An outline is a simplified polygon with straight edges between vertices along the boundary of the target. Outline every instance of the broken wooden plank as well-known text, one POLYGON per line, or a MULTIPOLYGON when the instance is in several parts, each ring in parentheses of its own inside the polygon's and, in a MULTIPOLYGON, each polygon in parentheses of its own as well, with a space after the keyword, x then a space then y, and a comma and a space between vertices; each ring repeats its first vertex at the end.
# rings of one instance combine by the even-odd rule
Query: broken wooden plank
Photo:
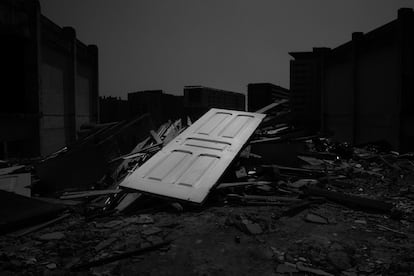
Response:
POLYGON ((242 205, 247 206, 285 206, 289 203, 283 202, 278 202, 262 201, 263 202, 257 201, 241 201, 242 205))
POLYGON ((343 193, 330 191, 314 187, 306 187, 305 192, 309 195, 323 197, 329 200, 351 208, 384 213, 390 213, 393 208, 393 205, 382 200, 378 200, 357 196, 345 194, 343 193))
POLYGON ((137 144, 135 147, 130 153, 133 153, 138 152, 145 147, 150 140, 150 137, 147 137, 147 138, 137 144))
POLYGON ((171 126, 172 122, 169 120, 168 122, 160 126, 158 130, 157 134, 159 137, 163 137, 168 128, 171 126))
POLYGON ((252 195, 245 195, 242 197, 246 200, 264 201, 268 201, 272 202, 274 201, 293 202, 301 202, 302 200, 297 198, 291 197, 270 196, 252 195))
MULTIPOLYGON (((337 155, 333 153, 327 152, 308 151, 307 151, 303 151, 298 154, 301 156, 307 156, 316 158, 322 160, 329 160, 333 161, 337 159, 337 155)), ((294 140, 297 141, 297 140, 298 139, 294 140)))
POLYGON ((290 203, 296 201, 276 200, 272 200, 270 199, 268 200, 261 198, 262 199, 254 198, 254 196, 251 198, 245 195, 232 194, 228 194, 227 197, 228 200, 240 204, 248 206, 284 206, 290 203))
POLYGON ((101 242, 94 247, 96 248, 94 248, 96 252, 98 252, 105 248, 109 246, 118 239, 113 237, 111 238, 110 238, 101 242))
POLYGON ((17 170, 21 169, 25 167, 25 165, 18 165, 16 166, 15 166, 3 168, 0 169, 0 175, 3 175, 12 173, 17 170))
POLYGON ((335 275, 324 271, 320 269, 314 268, 307 266, 301 262, 297 262, 296 265, 296 267, 299 271, 308 272, 315 275, 326 276, 333 276, 335 275))
POLYGON ((391 168, 397 170, 397 171, 401 171, 402 170, 398 165, 394 163, 395 164, 390 163, 385 157, 387 156, 381 156, 380 154, 379 158, 382 162, 391 168))
POLYGON ((150 130, 151 137, 155 140, 157 144, 162 144, 163 142, 156 132, 154 130, 150 130))
POLYGON ((21 237, 25 235, 42 229, 46 227, 56 223, 70 216, 69 212, 61 216, 43 223, 30 227, 11 233, 10 236, 15 237, 21 237))
POLYGON ((314 157, 304 156, 299 155, 296 157, 310 165, 314 166, 318 166, 325 165, 325 163, 324 161, 314 157))
POLYGON ((163 143, 164 141, 164 146, 166 145, 176 137, 179 133, 179 131, 175 128, 173 128, 173 130, 166 133, 165 137, 163 143))
POLYGON ((123 211, 129 207, 132 204, 139 198, 143 195, 140 193, 129 193, 125 195, 125 196, 119 203, 115 208, 118 211, 123 211))
POLYGON ((128 160, 131 155, 135 157, 130 157, 133 158, 138 157, 143 155, 146 153, 139 153, 145 146, 150 140, 149 136, 142 141, 138 143, 135 147, 130 153, 114 159, 109 161, 108 163, 111 164, 118 161, 122 160, 122 161, 112 173, 111 175, 112 179, 116 180, 113 186, 113 188, 119 187, 117 181, 120 174, 120 172, 124 170, 124 168, 128 166, 128 160), (124 156, 128 156, 128 158, 126 157, 124 156))
POLYGON ((72 199, 83 198, 87 197, 105 195, 116 194, 122 191, 121 189, 115 189, 111 190, 96 190, 77 192, 65 195, 60 196, 60 199, 72 199))
POLYGON ((277 171, 279 172, 283 172, 289 174, 297 175, 316 176, 323 176, 326 174, 323 170, 315 169, 311 169, 299 168, 283 166, 275 165, 264 165, 261 167, 266 168, 272 168, 277 171))
POLYGON ((275 137, 273 138, 268 138, 253 140, 248 143, 250 144, 266 143, 268 142, 282 141, 282 137, 275 137))
POLYGON ((275 102, 264 107, 256 111, 255 113, 261 113, 261 114, 265 113, 274 108, 285 103, 289 102, 289 100, 285 99, 283 99, 277 102, 275 102))
POLYGON ((85 203, 81 200, 65 200, 53 198, 39 197, 34 197, 34 198, 48 203, 64 205, 69 206, 75 206, 85 203))
POLYGON ((381 225, 377 224, 376 226, 380 229, 382 230, 386 230, 392 232, 403 236, 407 236, 408 234, 394 229, 381 225))
POLYGON ((237 187, 241 186, 256 185, 254 186, 261 185, 270 185, 273 183, 269 181, 248 181, 246 182, 237 182, 225 183, 221 183, 214 189, 221 189, 237 187))
POLYGON ((160 144, 156 143, 158 144, 151 145, 139 150, 140 151, 134 152, 133 152, 120 156, 109 161, 108 163, 112 163, 116 162, 120 160, 124 160, 134 158, 144 153, 151 152, 157 150, 159 150, 162 146, 163 145, 162 143, 160 144))
POLYGON ((281 133, 285 132, 290 129, 290 126, 283 126, 278 128, 270 130, 269 130, 264 133, 264 135, 268 137, 272 137, 273 135, 273 137, 281 133))

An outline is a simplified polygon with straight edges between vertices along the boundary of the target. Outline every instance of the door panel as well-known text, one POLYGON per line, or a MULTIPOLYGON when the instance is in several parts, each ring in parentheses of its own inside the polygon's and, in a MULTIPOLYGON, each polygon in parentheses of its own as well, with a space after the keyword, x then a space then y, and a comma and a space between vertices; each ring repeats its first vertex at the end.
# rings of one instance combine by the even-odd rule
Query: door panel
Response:
POLYGON ((215 184, 266 115, 261 114, 219 109, 212 109, 203 116, 140 167, 132 173, 121 183, 121 187, 135 189, 140 191, 197 203, 203 203, 209 191, 215 184))

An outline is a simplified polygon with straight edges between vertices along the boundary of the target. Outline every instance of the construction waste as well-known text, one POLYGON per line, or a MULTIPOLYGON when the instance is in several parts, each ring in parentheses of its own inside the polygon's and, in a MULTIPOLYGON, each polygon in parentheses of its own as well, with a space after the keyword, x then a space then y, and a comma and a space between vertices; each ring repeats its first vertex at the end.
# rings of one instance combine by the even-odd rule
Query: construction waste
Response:
POLYGON ((280 100, 254 113, 219 109, 212 109, 196 122, 170 121, 155 129, 148 114, 126 122, 88 126, 82 130, 83 139, 41 160, 6 161, 0 162, 0 275, 22 274, 26 275, 78 273, 88 275, 385 275, 414 275, 414 154, 393 152, 383 143, 373 143, 357 147, 316 135, 309 135, 291 126, 286 119, 288 100, 280 100))

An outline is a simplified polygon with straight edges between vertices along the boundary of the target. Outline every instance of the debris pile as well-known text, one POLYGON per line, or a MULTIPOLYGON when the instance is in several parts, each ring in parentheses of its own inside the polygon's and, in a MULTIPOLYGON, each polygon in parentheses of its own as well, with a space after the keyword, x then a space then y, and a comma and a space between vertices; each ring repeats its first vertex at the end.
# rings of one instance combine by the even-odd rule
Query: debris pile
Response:
POLYGON ((196 122, 178 120, 161 125, 156 131, 148 114, 127 122, 92 126, 82 129, 83 138, 71 146, 42 159, 23 164, 2 162, 0 172, 1 205, 0 272, 5 273, 39 274, 46 273, 87 272, 97 275, 124 274, 156 274, 181 275, 185 274, 290 275, 410 275, 414 269, 413 225, 414 219, 414 154, 393 152, 383 143, 373 143, 355 147, 316 135, 311 136, 289 125, 288 100, 280 100, 254 113, 213 109, 196 122))

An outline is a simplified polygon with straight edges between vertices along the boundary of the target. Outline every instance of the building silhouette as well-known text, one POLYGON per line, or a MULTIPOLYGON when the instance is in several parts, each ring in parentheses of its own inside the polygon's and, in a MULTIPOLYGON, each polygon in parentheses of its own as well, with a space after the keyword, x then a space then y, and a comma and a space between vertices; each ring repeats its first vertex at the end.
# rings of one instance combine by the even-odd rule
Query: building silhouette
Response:
POLYGON ((189 116, 193 120, 195 120, 202 116, 203 114, 212 108, 219 108, 236 110, 245 111, 245 96, 244 94, 228 91, 201 86, 184 86, 184 106, 185 114, 189 116))
POLYGON ((1 62, 0 83, 3 98, 0 102, 0 158, 47 155, 75 141, 77 131, 83 123, 92 123, 97 121, 98 115, 98 48, 94 45, 86 45, 77 39, 75 30, 70 27, 61 28, 41 14, 39 1, 35 0, 5 0, 0 2, 0 58, 1 62))
POLYGON ((162 107, 163 123, 169 120, 173 121, 179 119, 184 119, 185 113, 184 115, 183 100, 183 96, 173 95, 164 93, 162 96, 162 107))
POLYGON ((149 90, 145 91, 141 91, 129 93, 128 94, 129 117, 131 118, 142 115, 146 113, 149 113, 155 125, 159 125, 168 121, 177 119, 182 118, 183 114, 183 97, 163 93, 163 90, 149 90))
POLYGON ((306 125, 310 119, 311 125, 327 133, 332 133, 334 138, 356 144, 366 143, 380 140, 387 141, 396 150, 405 151, 414 149, 414 90, 414 13, 412 9, 403 8, 398 11, 398 18, 376 29, 365 34, 359 32, 353 33, 350 41, 332 49, 315 49, 311 52, 290 53, 294 59, 291 63, 291 84, 292 110, 298 124, 306 125))
POLYGON ((128 101, 122 99, 118 97, 113 97, 111 96, 107 97, 99 97, 99 123, 103 123, 118 122, 129 118, 129 108, 128 101))
POLYGON ((294 52, 288 53, 295 59, 290 61, 290 101, 292 113, 292 121, 297 127, 306 128, 311 131, 318 131, 321 126, 321 90, 324 70, 323 69, 324 59, 325 55, 329 52, 330 48, 314 48, 312 52, 294 52))
POLYGON ((273 102, 284 99, 289 99, 289 90, 280 86, 270 83, 252 83, 248 85, 248 111, 253 112, 258 110, 268 105, 273 102))

